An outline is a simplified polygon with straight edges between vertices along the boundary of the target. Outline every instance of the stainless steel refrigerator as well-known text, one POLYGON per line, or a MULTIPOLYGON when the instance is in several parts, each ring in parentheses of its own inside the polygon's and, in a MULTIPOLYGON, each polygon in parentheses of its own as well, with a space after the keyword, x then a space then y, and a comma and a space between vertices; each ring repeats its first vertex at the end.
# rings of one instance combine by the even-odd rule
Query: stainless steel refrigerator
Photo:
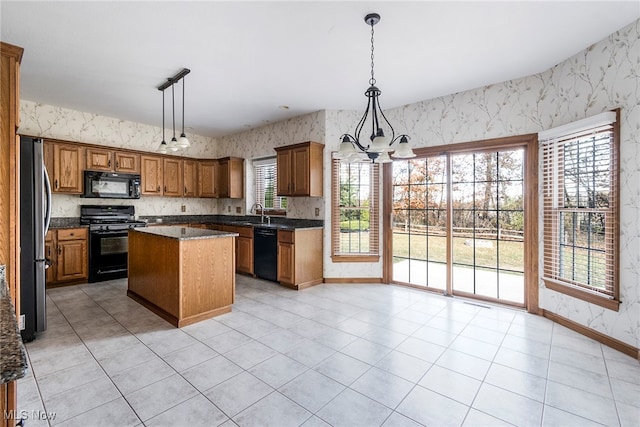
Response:
POLYGON ((29 137, 20 137, 20 310, 24 318, 24 328, 21 332, 24 341, 30 341, 36 338, 36 332, 46 331, 46 294, 45 271, 48 262, 45 258, 45 236, 49 226, 51 214, 51 189, 49 179, 44 165, 43 140, 29 137))

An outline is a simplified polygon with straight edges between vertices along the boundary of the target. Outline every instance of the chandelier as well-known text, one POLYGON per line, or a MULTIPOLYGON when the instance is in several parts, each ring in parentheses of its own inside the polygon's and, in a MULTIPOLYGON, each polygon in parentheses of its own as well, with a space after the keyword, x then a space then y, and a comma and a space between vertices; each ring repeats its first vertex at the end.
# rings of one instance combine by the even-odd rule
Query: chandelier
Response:
POLYGON ((374 25, 380 21, 380 15, 376 13, 371 13, 366 15, 364 19, 367 24, 371 26, 371 77, 369 81, 369 87, 364 94, 368 100, 366 110, 357 125, 353 135, 345 134, 341 136, 341 143, 336 158, 351 162, 366 161, 384 163, 392 161, 388 154, 392 152, 395 158, 411 158, 416 156, 409 144, 409 136, 405 134, 396 136, 393 128, 381 109, 379 99, 381 92, 379 88, 375 86, 376 82, 374 74, 374 25), (362 136, 370 139, 367 143, 361 139, 362 130, 371 126, 371 134, 362 136), (382 127, 389 127, 391 136, 387 137, 382 127), (398 142, 396 149, 393 145, 398 142))
POLYGON ((157 150, 158 153, 165 154, 169 152, 174 152, 186 149, 190 147, 190 143, 184 131, 184 117, 185 81, 184 77, 191 72, 185 68, 172 77, 166 79, 168 80, 157 88, 162 92, 162 126, 163 138, 157 150), (173 135, 171 140, 168 144, 165 140, 165 100, 164 91, 171 86, 172 94, 172 107, 173 135), (176 139, 175 122, 175 94, 174 85, 182 79, 182 131, 180 137, 176 139))

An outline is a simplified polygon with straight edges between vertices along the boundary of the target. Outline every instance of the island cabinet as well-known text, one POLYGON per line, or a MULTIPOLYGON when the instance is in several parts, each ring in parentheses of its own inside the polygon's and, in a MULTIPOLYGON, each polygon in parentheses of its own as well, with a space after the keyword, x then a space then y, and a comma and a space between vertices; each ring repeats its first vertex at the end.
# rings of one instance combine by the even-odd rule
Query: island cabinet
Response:
POLYGON ((140 173, 140 154, 112 150, 95 147, 87 147, 86 152, 86 169, 111 172, 130 173, 140 173))
POLYGON ((279 196, 292 196, 323 197, 323 153, 324 145, 316 142, 305 142, 298 144, 275 148, 277 155, 277 192, 279 196))
POLYGON ((218 197, 217 185, 217 170, 218 162, 215 160, 202 160, 197 163, 198 173, 198 197, 214 198, 218 197))
POLYGON ((197 162, 193 160, 183 160, 183 186, 184 190, 183 192, 183 196, 188 197, 196 197, 198 191, 197 166, 197 162))
POLYGON ((141 158, 141 194, 146 195, 163 195, 163 158, 158 156, 143 156, 141 158))
POLYGON ((231 311, 235 296, 235 257, 234 238, 238 234, 202 229, 165 226, 141 228, 129 230, 129 256, 128 295, 175 326, 181 327, 231 311))
POLYGON ((321 283, 323 279, 322 246, 322 228, 311 228, 313 229, 278 230, 277 279, 283 285, 295 289, 301 289, 321 283))
POLYGON ((182 196, 184 192, 183 189, 183 165, 181 160, 170 158, 163 158, 163 196, 182 196))
MULTIPOLYGON (((51 181, 52 189, 53 193, 82 194, 83 190, 83 173, 85 158, 85 147, 73 144, 53 143, 53 161, 50 159, 45 159, 45 167, 48 163, 53 170, 53 173, 48 169, 51 181)), ((45 149, 45 156, 48 154, 45 149)))
POLYGON ((244 168, 244 159, 233 157, 225 157, 227 158, 218 159, 217 174, 217 196, 220 198, 225 198, 238 199, 243 198, 244 194, 243 192, 244 188, 243 176, 244 168))

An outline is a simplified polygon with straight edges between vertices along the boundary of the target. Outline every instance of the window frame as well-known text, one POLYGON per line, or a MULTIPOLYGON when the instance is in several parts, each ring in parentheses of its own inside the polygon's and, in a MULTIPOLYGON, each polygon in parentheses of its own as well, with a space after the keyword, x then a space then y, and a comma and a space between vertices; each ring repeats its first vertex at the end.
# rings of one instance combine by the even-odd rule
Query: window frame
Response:
POLYGON ((369 185, 370 191, 369 220, 369 252, 351 253, 340 252, 340 205, 339 201, 340 197, 340 167, 343 163, 348 164, 350 163, 343 160, 337 159, 332 156, 331 163, 332 174, 331 189, 331 257, 333 262, 351 262, 355 263, 360 262, 379 262, 381 256, 380 233, 380 165, 377 163, 368 163, 371 168, 370 173, 370 181, 369 185))
POLYGON ((286 216, 286 206, 288 206, 288 201, 286 196, 277 196, 277 157, 273 156, 264 158, 254 159, 252 163, 254 178, 254 203, 261 203, 264 207, 266 203, 265 198, 266 197, 264 174, 259 173, 259 169, 270 167, 273 167, 274 193, 274 206, 276 203, 276 199, 279 199, 278 203, 279 207, 273 208, 256 209, 255 213, 273 216, 286 216), (282 206, 284 201, 284 209, 282 206))
POLYGON ((540 133, 542 199, 543 243, 543 257, 542 280, 548 289, 615 311, 619 311, 620 299, 619 270, 620 214, 620 109, 612 111, 540 133), (564 207, 564 189, 564 144, 569 141, 577 141, 597 132, 610 132, 610 174, 608 208, 572 207, 564 207), (601 291, 592 285, 561 277, 561 247, 562 237, 559 232, 563 229, 561 216, 567 213, 599 213, 606 216, 604 231, 606 289, 601 291))

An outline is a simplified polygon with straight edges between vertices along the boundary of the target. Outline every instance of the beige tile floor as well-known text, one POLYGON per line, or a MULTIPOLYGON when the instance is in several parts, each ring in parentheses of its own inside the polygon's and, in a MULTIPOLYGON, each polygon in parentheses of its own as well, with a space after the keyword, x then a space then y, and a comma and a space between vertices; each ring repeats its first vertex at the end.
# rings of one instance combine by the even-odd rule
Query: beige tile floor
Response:
POLYGON ((636 360, 545 319, 508 308, 475 305, 461 299, 454 299, 406 288, 383 285, 324 284, 297 293, 268 282, 237 275, 237 301, 231 313, 177 330, 126 296, 126 279, 48 290, 48 331, 27 346, 31 369, 19 383, 19 409, 29 418, 26 425, 105 426, 375 426, 462 425, 585 426, 589 425, 636 426, 640 425, 640 364, 636 360))

